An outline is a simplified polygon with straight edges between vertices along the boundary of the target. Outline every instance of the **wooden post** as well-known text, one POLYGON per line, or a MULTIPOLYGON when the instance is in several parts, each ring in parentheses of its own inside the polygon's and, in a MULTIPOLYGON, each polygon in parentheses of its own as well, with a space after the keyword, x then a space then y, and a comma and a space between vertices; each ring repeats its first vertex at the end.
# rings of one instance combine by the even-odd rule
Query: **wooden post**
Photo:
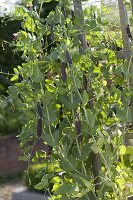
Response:
POLYGON ((82 55, 84 52, 84 51, 87 47, 87 45, 85 33, 83 33, 83 31, 82 27, 84 23, 84 19, 82 7, 82 3, 81 0, 73 0, 74 6, 74 14, 76 19, 78 19, 78 23, 77 30, 79 30, 78 36, 79 44, 79 51, 82 55))
MULTIPOLYGON (((123 1, 124 0, 118 0, 119 12, 120 19, 120 23, 122 34, 123 42, 124 46, 124 50, 128 50, 132 48, 131 47, 129 39, 127 33, 126 28, 128 25, 128 21, 126 9, 125 5, 123 1)), ((130 55, 126 56, 129 57, 130 57, 130 55)))
MULTIPOLYGON (((84 19, 82 5, 82 1, 80 0, 73 0, 74 6, 74 14, 76 19, 78 19, 78 24, 77 28, 79 31, 78 37, 79 43, 79 51, 82 55, 84 52, 86 48, 87 50, 87 45, 86 36, 84 32, 83 31, 82 27, 84 24, 84 19)), ((99 177, 99 172, 101 168, 100 159, 100 155, 97 153, 98 154, 92 153, 92 168, 93 174, 95 181, 94 180, 95 187, 95 191, 100 190, 100 183, 101 181, 99 177)), ((92 109, 93 107, 93 102, 91 105, 92 109)), ((90 85, 91 87, 91 82, 90 85)), ((97 192, 96 193, 97 195, 97 192)))
MULTIPOLYGON (((130 52, 126 55, 127 63, 127 69, 130 75, 128 82, 129 88, 131 91, 133 88, 133 79, 132 75, 133 71, 133 64, 131 52, 130 49, 131 51, 131 43, 130 39, 128 35, 127 29, 128 25, 128 19, 127 14, 126 7, 123 1, 124 0, 118 0, 119 11, 120 19, 120 23, 121 27, 122 35, 123 40, 124 48, 125 51, 129 51, 130 52)), ((133 126, 133 97, 131 97, 130 108, 131 116, 132 118, 131 117, 132 128, 133 126)), ((133 4, 133 0, 131 0, 132 6, 133 4)))
POLYGON ((133 16, 133 0, 131 0, 131 4, 132 14, 133 16))

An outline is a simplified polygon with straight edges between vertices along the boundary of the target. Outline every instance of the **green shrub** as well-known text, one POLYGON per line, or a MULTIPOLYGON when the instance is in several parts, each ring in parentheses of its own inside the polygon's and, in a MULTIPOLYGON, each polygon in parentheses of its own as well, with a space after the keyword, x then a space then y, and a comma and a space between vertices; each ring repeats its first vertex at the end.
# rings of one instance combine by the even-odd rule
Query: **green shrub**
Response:
POLYGON ((13 34, 17 32, 20 29, 21 25, 21 21, 10 20, 9 17, 0 17, 0 71, 4 72, 5 74, 0 73, 0 93, 6 95, 7 95, 7 89, 11 84, 10 79, 10 75, 9 77, 8 73, 14 73, 13 70, 13 68, 22 63, 21 54, 19 53, 14 53, 14 47, 12 47, 8 44, 13 41, 13 34))
POLYGON ((8 175, 4 176, 0 176, 0 187, 5 184, 11 182, 15 182, 21 180, 23 176, 23 172, 17 171, 18 172, 14 172, 8 175))
POLYGON ((35 164, 31 165, 25 173, 24 176, 24 182, 26 186, 27 186, 29 190, 35 191, 41 193, 45 193, 43 192, 49 191, 51 194, 53 191, 53 186, 55 182, 54 178, 53 178, 56 173, 56 178, 57 176, 59 180, 60 178, 60 174, 61 170, 60 170, 58 162, 54 161, 56 162, 47 164, 47 162, 44 162, 40 164, 35 164), (49 179, 49 185, 44 189, 42 189, 40 183, 45 184, 45 181, 48 181, 49 179))
MULTIPOLYGON (((46 164, 44 163, 42 164, 35 164, 30 166, 28 170, 28 174, 27 171, 26 171, 24 175, 24 179, 25 185, 29 188, 27 189, 34 191, 32 190, 36 191, 36 189, 33 187, 40 182, 42 177, 42 175, 46 168, 46 164)), ((37 192, 42 192, 45 190, 39 191, 37 190, 37 192)))
MULTIPOLYGON (((28 115, 30 114, 22 112, 20 114, 20 111, 15 109, 13 103, 11 99, 7 98, 0 98, 0 136, 9 135, 18 135, 21 130, 22 125, 26 122, 27 118, 28 115)), ((20 101, 19 99, 18 103, 20 101)))

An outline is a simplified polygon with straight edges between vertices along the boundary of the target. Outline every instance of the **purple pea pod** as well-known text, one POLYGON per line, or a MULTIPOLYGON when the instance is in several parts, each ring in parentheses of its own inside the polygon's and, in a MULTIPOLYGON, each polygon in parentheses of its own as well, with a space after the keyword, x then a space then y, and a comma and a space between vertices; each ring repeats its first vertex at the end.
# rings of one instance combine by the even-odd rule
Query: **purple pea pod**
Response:
POLYGON ((67 49, 66 51, 66 57, 68 62, 71 67, 72 64, 72 59, 67 49))
POLYGON ((126 27, 126 32, 128 37, 132 42, 133 39, 130 29, 129 23, 126 27))
POLYGON ((81 123, 79 119, 75 121, 75 127, 77 135, 79 135, 81 132, 81 123))
POLYGON ((83 85, 85 90, 87 90, 87 78, 85 74, 83 74, 83 85))
POLYGON ((37 134, 38 138, 40 138, 42 134, 42 119, 40 117, 37 122, 37 134))
POLYGON ((62 79, 65 83, 67 79, 66 68, 65 63, 63 61, 61 64, 61 73, 62 79))

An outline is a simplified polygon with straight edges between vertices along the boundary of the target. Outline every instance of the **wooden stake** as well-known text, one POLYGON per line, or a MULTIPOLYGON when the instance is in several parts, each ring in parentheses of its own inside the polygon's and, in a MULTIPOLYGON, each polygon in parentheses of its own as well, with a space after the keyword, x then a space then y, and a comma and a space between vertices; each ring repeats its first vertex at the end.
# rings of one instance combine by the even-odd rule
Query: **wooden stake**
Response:
POLYGON ((76 19, 78 19, 78 23, 77 30, 79 30, 78 36, 79 44, 79 51, 82 55, 84 52, 84 51, 87 47, 87 45, 85 33, 84 33, 82 28, 84 24, 84 19, 82 7, 82 3, 81 0, 73 0, 74 6, 74 14, 76 19))
POLYGON ((132 14, 133 16, 133 0, 131 0, 131 4, 132 14))
MULTIPOLYGON (((80 0, 73 0, 74 6, 74 10, 75 18, 78 19, 78 23, 77 30, 79 30, 79 32, 80 32, 78 36, 79 44, 79 51, 82 55, 84 52, 86 48, 87 50, 87 44, 86 37, 85 33, 84 33, 82 28, 84 24, 84 19, 82 7, 82 1, 80 0)), ((101 168, 100 159, 100 155, 98 153, 96 154, 92 152, 92 168, 93 174, 95 181, 94 180, 95 187, 95 191, 100 190, 100 183, 101 181, 99 177, 99 172, 101 168)), ((93 102, 91 105, 92 109, 93 107, 93 102)), ((90 84, 91 86, 91 81, 90 84)), ((97 192, 96 193, 97 195, 97 192)))
MULTIPOLYGON (((124 50, 128 52, 128 51, 130 52, 126 55, 127 63, 127 69, 130 75, 128 82, 129 87, 130 91, 133 89, 133 75, 132 77, 133 69, 133 62, 131 52, 130 53, 131 47, 131 42, 129 36, 128 38, 127 27, 129 26, 128 23, 128 19, 127 14, 126 7, 123 0, 118 0, 119 12, 120 18, 120 22, 122 34, 123 42, 124 46, 124 50)), ((133 97, 131 97, 130 108, 130 110, 132 118, 131 121, 132 119, 132 128, 133 126, 133 97)), ((131 3, 133 3, 133 0, 131 0, 131 3)))

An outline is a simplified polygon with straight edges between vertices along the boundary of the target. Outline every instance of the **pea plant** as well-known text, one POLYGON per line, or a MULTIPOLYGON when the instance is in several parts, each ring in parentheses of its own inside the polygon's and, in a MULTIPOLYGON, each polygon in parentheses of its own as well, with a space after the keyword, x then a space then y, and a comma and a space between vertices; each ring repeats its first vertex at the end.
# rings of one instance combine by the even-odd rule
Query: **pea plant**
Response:
POLYGON ((129 108, 130 95, 127 80, 127 68, 124 60, 117 60, 114 48, 123 48, 121 32, 112 30, 110 21, 106 19, 106 14, 110 11, 103 5, 99 7, 92 5, 84 8, 82 5, 84 2, 80 0, 40 0, 36 3, 28 0, 25 0, 25 5, 18 7, 12 19, 21 20, 21 25, 22 29, 15 33, 15 38, 11 45, 15 47, 15 52, 20 52, 22 56, 23 61, 22 65, 14 69, 14 75, 11 79, 15 84, 9 87, 8 93, 14 99, 18 99, 16 106, 22 112, 30 112, 29 120, 23 127, 19 138, 22 151, 21 160, 28 161, 29 164, 36 162, 47 163, 44 168, 48 168, 53 164, 53 168, 52 172, 47 173, 45 169, 41 172, 42 179, 35 187, 35 189, 46 190, 50 193, 50 199, 68 200, 77 199, 83 200, 104 199, 124 199, 133 192, 132 186, 133 182, 133 160, 131 154, 132 148, 125 147, 124 142, 126 136, 127 128, 126 123, 130 124, 131 118, 129 108), (35 144, 39 141, 49 146, 48 154, 41 149, 34 155, 32 154, 35 144), (46 15, 44 12, 46 4, 54 2, 55 8, 46 15))

